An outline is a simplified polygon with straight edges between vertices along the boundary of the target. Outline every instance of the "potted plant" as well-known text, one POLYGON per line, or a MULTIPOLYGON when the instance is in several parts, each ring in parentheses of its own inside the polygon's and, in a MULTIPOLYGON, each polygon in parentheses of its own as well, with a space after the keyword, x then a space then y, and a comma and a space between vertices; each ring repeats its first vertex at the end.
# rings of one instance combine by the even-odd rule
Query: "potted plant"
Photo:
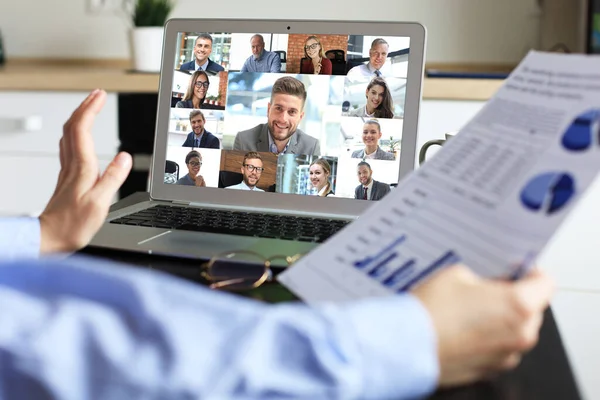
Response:
POLYGON ((130 39, 132 55, 132 66, 134 70, 144 72, 159 72, 161 67, 162 48, 164 29, 163 27, 173 7, 173 0, 124 0, 124 7, 126 12, 130 19, 132 26, 130 33, 130 39))

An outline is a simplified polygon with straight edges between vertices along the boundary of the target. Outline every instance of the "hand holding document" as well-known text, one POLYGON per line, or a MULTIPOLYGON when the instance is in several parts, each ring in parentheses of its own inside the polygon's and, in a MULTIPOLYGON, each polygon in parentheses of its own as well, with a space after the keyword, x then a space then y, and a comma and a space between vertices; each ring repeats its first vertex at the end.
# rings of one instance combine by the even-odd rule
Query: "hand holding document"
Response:
POLYGON ((440 269, 459 262, 465 264, 481 277, 512 279, 524 274, 600 170, 600 57, 531 52, 512 73, 495 95, 471 121, 429 161, 401 182, 395 190, 370 208, 358 219, 279 276, 280 281, 304 300, 310 302, 325 300, 339 301, 371 296, 382 296, 408 290, 440 269))

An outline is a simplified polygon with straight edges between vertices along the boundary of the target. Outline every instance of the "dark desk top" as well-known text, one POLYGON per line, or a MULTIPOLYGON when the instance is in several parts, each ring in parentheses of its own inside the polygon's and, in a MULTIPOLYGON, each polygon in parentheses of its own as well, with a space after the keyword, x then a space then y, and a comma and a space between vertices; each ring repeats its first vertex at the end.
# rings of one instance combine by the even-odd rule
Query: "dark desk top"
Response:
MULTIPOLYGON (((491 380, 449 390, 439 391, 431 399, 460 400, 482 399, 491 400, 529 400, 542 399, 546 400, 557 399, 577 400, 581 398, 551 310, 547 309, 545 313, 538 344, 534 349, 524 356, 521 363, 516 369, 501 374, 491 380)), ((183 278, 199 282, 198 266, 200 261, 160 256, 152 256, 135 253, 111 251, 104 249, 85 248, 83 252, 124 262, 147 268, 156 269, 179 276, 183 278)), ((112 206, 111 211, 148 198, 147 193, 137 193, 112 206)))

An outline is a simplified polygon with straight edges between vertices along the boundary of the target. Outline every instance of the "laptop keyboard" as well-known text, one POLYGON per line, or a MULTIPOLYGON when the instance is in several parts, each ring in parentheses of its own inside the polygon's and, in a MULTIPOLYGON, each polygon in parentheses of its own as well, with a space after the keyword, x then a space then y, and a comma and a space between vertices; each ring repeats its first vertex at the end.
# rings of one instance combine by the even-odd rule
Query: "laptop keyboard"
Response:
POLYGON ((321 243, 344 227, 350 221, 318 218, 300 217, 221 210, 163 205, 159 205, 110 221, 111 223, 140 226, 215 233, 304 241, 321 243))

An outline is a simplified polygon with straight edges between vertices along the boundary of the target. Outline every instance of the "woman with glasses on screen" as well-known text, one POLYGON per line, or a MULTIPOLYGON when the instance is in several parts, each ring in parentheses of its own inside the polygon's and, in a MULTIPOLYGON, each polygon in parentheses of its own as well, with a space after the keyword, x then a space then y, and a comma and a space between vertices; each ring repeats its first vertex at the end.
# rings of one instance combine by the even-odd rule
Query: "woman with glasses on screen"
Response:
POLYGON ((191 75, 186 93, 182 101, 176 102, 176 108, 192 108, 197 109, 206 107, 202 107, 205 100, 209 85, 210 85, 207 73, 202 70, 197 70, 191 75))
POLYGON ((315 195, 323 197, 333 194, 330 182, 331 171, 331 167, 327 160, 320 158, 311 163, 309 170, 309 179, 313 187, 317 190, 317 194, 315 195))
POLYGON ((183 185, 205 187, 206 185, 205 181, 202 175, 200 175, 200 169, 202 165, 202 156, 198 151, 192 150, 186 155, 185 162, 188 169, 188 173, 177 181, 176 184, 183 185))
POLYGON ((369 82, 365 93, 367 101, 365 105, 349 111, 347 115, 352 116, 371 118, 394 118, 392 97, 390 90, 385 80, 380 77, 375 77, 369 82))
POLYGON ((394 160, 395 158, 394 154, 387 152, 380 148, 379 144, 379 140, 382 136, 381 128, 379 122, 375 120, 368 120, 364 123, 362 135, 362 140, 365 146, 363 149, 352 152, 351 158, 386 160, 394 160))
POLYGON ((316 36, 310 36, 305 40, 304 48, 305 58, 302 59, 300 73, 309 74, 313 74, 332 75, 332 63, 325 55, 323 48, 319 40, 316 36))

